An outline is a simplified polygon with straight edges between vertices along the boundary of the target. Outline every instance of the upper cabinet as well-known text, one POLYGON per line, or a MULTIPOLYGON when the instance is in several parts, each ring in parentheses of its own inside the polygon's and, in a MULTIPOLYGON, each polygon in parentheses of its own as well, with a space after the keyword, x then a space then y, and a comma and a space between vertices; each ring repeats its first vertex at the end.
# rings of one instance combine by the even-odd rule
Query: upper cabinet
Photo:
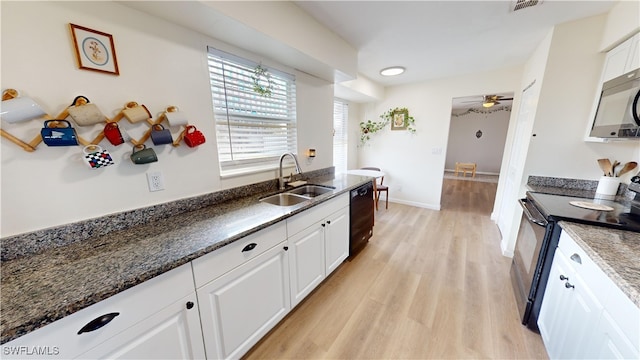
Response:
POLYGON ((640 32, 636 34, 614 48, 607 52, 604 63, 599 84, 594 99, 591 112, 590 119, 585 135, 585 141, 598 142, 608 141, 607 137, 592 137, 591 133, 597 113, 603 91, 603 87, 604 83, 640 67, 640 32))
POLYGON ((640 45, 640 32, 634 36, 619 45, 607 53, 604 66, 601 80, 601 84, 616 77, 640 67, 640 55, 639 51, 640 45))

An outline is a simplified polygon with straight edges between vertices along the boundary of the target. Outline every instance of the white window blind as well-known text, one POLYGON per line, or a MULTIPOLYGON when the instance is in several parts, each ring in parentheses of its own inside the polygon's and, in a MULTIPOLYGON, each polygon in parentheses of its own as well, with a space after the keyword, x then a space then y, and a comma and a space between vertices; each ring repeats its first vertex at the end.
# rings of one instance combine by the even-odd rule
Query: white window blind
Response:
MULTIPOLYGON (((231 54, 209 47, 208 52, 208 63, 215 117, 219 163, 222 176, 270 169, 278 165, 279 156, 286 152, 296 152, 297 146, 296 113, 296 89, 294 76, 271 68, 262 67, 267 69, 272 87, 270 96, 264 96, 254 91, 254 70, 258 64, 231 54)), ((267 86, 264 76, 260 81, 260 85, 267 86)))
POLYGON ((348 104, 342 100, 334 99, 334 120, 333 155, 333 162, 336 173, 343 173, 347 171, 347 163, 348 139, 347 135, 348 113, 348 104))

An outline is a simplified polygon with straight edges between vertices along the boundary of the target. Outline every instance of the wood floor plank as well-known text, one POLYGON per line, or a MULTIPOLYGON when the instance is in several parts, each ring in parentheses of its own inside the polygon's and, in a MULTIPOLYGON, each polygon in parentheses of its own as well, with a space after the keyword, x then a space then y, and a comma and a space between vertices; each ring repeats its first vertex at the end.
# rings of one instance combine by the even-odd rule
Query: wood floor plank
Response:
POLYGON ((246 355, 245 359, 457 359, 461 358, 526 359, 547 359, 540 336, 521 325, 509 277, 510 259, 502 256, 500 248, 500 233, 490 217, 497 185, 493 183, 451 179, 444 179, 442 194, 442 210, 436 211, 393 203, 377 212, 373 239, 355 258, 343 264, 273 330, 246 355))

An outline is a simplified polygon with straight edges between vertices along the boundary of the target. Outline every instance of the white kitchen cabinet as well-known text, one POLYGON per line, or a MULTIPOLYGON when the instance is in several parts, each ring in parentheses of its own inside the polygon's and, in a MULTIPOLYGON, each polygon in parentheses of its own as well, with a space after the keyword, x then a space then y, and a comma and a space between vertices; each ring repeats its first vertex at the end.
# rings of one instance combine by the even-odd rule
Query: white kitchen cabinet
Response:
POLYGON ((585 346, 589 341, 602 309, 602 306, 589 288, 586 281, 582 278, 579 271, 575 271, 570 260, 557 248, 550 274, 538 322, 541 335, 550 358, 570 358, 575 359, 588 357, 585 346))
POLYGON ((640 58, 639 54, 640 40, 640 32, 625 41, 608 52, 606 56, 602 74, 601 83, 605 82, 640 67, 640 58))
POLYGON ((639 32, 614 48, 607 52, 603 66, 600 81, 598 85, 597 92, 592 107, 589 126, 586 130, 585 141, 595 141, 600 142, 605 140, 598 138, 593 138, 589 136, 591 130, 594 122, 600 100, 603 84, 607 81, 633 70, 640 68, 640 34, 639 32))
POLYGON ((289 270, 288 265, 287 242, 283 241, 275 246, 263 252, 223 275, 199 288, 197 292, 200 308, 202 328, 206 352, 209 359, 228 358, 240 358, 290 311, 289 270))
POLYGON ((341 210, 333 214, 327 218, 325 230, 325 254, 326 276, 330 274, 349 256, 349 243, 350 227, 349 208, 346 207, 341 210))
POLYGON ((635 305, 611 280, 607 284, 607 288, 603 289, 603 295, 605 295, 604 306, 604 310, 596 327, 598 334, 590 344, 589 354, 594 358, 605 359, 640 359, 640 308, 635 305))
POLYGON ((287 229, 289 234, 291 293, 291 302, 293 308, 301 301, 348 257, 349 251, 349 200, 346 194, 318 206, 306 212, 296 215, 287 221, 287 229))
MULTIPOLYGON (((121 337, 138 340, 148 336, 147 344, 152 344, 158 352, 173 353, 180 350, 171 347, 175 345, 184 346, 192 346, 191 353, 196 358, 203 354, 202 336, 193 317, 198 317, 197 310, 189 312, 188 334, 184 332, 164 333, 161 338, 155 336, 152 329, 164 320, 170 321, 167 308, 189 296, 195 303, 192 271, 189 264, 186 264, 72 314, 3 345, 2 359, 34 358, 19 350, 19 348, 45 352, 35 358, 63 359, 76 358, 99 346, 100 350, 93 353, 92 357, 112 357, 107 354, 126 343, 121 337), (92 322, 99 325, 90 330, 79 333, 85 326, 92 322), (189 339, 171 338, 172 335, 180 336, 189 335, 189 339)), ((128 344, 133 348, 134 344, 128 344)))
POLYGON ((540 332, 546 349, 550 358, 571 358, 575 359, 598 358, 638 358, 638 348, 640 341, 640 310, 586 254, 568 234, 563 231, 556 250, 538 321, 540 332))
POLYGON ((318 224, 318 226, 311 226, 306 230, 294 235, 288 239, 289 246, 291 295, 291 306, 294 307, 318 286, 325 279, 325 232, 323 227, 318 224))
POLYGON ((200 323, 200 319, 195 292, 192 294, 178 301, 147 319, 122 332, 88 352, 81 355, 78 359, 205 359, 203 338, 200 323))

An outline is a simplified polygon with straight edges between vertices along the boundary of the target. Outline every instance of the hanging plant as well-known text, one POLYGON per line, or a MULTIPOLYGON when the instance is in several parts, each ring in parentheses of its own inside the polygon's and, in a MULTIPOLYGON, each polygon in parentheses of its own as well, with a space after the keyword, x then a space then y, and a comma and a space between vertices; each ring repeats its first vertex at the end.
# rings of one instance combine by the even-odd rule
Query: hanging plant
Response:
POLYGON ((384 121, 380 122, 372 122, 370 119, 366 122, 360 122, 360 127, 361 133, 360 140, 362 145, 366 144, 367 141, 370 140, 370 135, 371 135, 384 128, 389 123, 384 121))
POLYGON ((264 97, 272 97, 273 85, 271 79, 271 74, 265 68, 259 65, 254 69, 254 73, 251 77, 253 81, 254 85, 253 90, 260 95, 264 97))

